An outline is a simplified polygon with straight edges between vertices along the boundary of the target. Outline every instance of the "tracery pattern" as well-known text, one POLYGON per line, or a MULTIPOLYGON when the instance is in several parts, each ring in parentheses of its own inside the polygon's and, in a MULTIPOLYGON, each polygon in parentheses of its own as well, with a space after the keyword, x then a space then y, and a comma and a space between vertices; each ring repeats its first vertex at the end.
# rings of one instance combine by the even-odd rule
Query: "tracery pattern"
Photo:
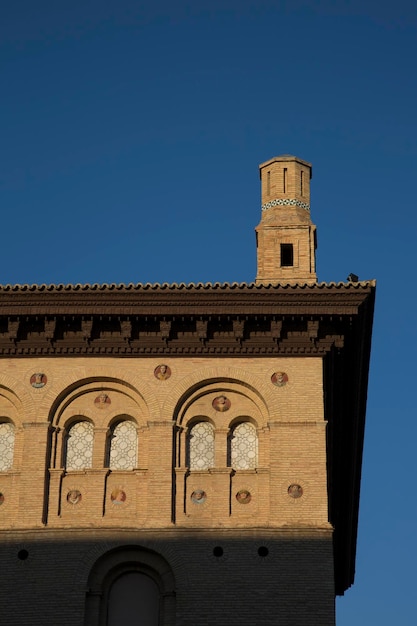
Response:
POLYGON ((257 467, 258 443, 256 429, 254 425, 249 422, 242 422, 234 428, 230 442, 231 452, 231 466, 235 469, 253 469, 257 467))
POLYGON ((114 429, 111 437, 109 466, 111 469, 128 470, 137 467, 137 429, 132 421, 125 420, 117 424, 114 429))
POLYGON ((92 467, 93 448, 93 442, 94 438, 93 431, 93 424, 87 421, 80 421, 71 426, 68 433, 66 459, 66 470, 74 470, 87 469, 92 467))
POLYGON ((188 464, 191 470, 205 470, 214 467, 214 427, 208 422, 199 422, 192 427, 189 433, 188 440, 188 464))
POLYGON ((14 425, 9 422, 2 422, 0 425, 0 471, 6 471, 12 468, 13 462, 14 448, 15 436, 15 432, 14 425))

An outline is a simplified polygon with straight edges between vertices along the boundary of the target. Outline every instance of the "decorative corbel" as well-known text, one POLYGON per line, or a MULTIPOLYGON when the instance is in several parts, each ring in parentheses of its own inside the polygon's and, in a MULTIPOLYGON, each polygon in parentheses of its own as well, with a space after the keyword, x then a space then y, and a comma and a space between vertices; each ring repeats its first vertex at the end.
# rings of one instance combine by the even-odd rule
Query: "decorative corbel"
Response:
POLYGON ((319 325, 319 321, 311 321, 311 320, 307 322, 307 329, 308 335, 310 340, 315 341, 318 337, 319 325))
POLYGON ((93 326, 93 322, 92 318, 87 320, 83 319, 81 322, 81 327, 82 337, 84 341, 89 342, 91 338, 92 326, 93 326))
POLYGON ((160 320, 160 335, 162 339, 166 344, 169 339, 170 334, 171 330, 171 325, 172 325, 171 321, 160 320))
POLYGON ((207 338, 207 334, 208 322, 205 320, 196 320, 196 327, 197 335, 202 344, 204 344, 207 338))
POLYGON ((20 320, 10 320, 10 317, 8 320, 8 329, 6 333, 5 334, 5 338, 9 339, 9 341, 14 343, 16 341, 20 323, 20 320))
POLYGON ((44 328, 45 339, 51 343, 54 337, 56 325, 56 319, 52 319, 52 320, 45 319, 44 328))
POLYGON ((282 331, 282 320, 272 320, 271 323, 271 335, 273 339, 277 342, 280 340, 282 331))
POLYGON ((233 320, 233 334, 236 339, 241 343, 244 337, 244 326, 245 322, 242 320, 233 320))
POLYGON ((121 335, 123 339, 127 342, 130 340, 132 332, 132 324, 130 320, 124 320, 120 322, 121 330, 121 335))

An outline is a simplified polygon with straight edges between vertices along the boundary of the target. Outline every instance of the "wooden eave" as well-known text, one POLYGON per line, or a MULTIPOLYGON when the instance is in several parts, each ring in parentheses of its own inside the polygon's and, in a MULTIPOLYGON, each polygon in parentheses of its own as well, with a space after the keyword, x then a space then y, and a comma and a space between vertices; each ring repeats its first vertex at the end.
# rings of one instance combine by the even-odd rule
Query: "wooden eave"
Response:
POLYGON ((46 315, 73 314, 160 315, 163 309, 173 315, 212 313, 230 314, 236 313, 236 309, 249 314, 256 313, 274 314, 278 303, 285 313, 298 314, 307 310, 312 314, 328 311, 337 314, 355 313, 365 296, 375 285, 374 281, 359 283, 324 283, 309 285, 258 285, 254 283, 248 284, 201 284, 123 285, 12 285, 0 286, 0 315, 46 315))

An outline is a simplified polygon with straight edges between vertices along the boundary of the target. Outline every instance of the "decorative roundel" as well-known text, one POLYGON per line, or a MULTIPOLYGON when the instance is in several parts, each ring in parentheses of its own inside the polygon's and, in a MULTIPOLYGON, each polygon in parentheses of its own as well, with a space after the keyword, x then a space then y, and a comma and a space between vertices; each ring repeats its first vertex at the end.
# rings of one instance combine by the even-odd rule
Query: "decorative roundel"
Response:
POLYGON ((169 379, 171 375, 171 371, 170 367, 165 364, 161 364, 155 368, 154 373, 155 378, 162 381, 169 379))
POLYGON ((80 491, 75 489, 74 490, 70 490, 67 494, 67 502, 72 505, 77 505, 82 499, 82 495, 80 491))
POLYGON ((126 495, 125 491, 122 490, 117 488, 112 491, 111 495, 111 499, 112 503, 116 505, 124 503, 126 500, 126 495))
POLYGON ((251 500, 251 495, 249 491, 245 490, 241 490, 237 492, 236 496, 236 500, 241 504, 248 504, 251 500))
POLYGON ((231 403, 229 399, 224 395, 219 395, 221 396, 218 396, 213 400, 212 405, 215 410, 220 412, 224 412, 230 409, 231 403))
POLYGON ((102 392, 95 398, 94 403, 95 407, 99 409, 103 409, 109 407, 111 403, 110 397, 104 392, 102 392))
POLYGON ((201 504, 205 502, 207 497, 206 494, 203 490, 194 490, 191 495, 191 499, 194 504, 201 504))
POLYGON ((288 495, 293 498, 296 499, 301 498, 303 494, 303 488, 298 484, 291 484, 288 488, 288 495))
POLYGON ((271 377, 271 381, 275 386, 280 387, 281 387, 285 386, 289 379, 287 374, 284 372, 275 372, 271 377))
POLYGON ((43 373, 34 373, 30 378, 30 384, 31 384, 33 388, 41 388, 45 386, 47 382, 47 378, 45 374, 43 373))

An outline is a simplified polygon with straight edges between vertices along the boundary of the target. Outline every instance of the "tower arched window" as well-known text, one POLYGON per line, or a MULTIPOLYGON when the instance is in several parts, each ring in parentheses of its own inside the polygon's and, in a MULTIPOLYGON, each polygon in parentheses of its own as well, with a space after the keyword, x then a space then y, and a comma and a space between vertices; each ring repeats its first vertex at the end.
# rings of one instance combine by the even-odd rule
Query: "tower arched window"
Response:
POLYGON ((214 452, 215 448, 214 435, 214 427, 210 422, 202 421, 193 425, 189 432, 187 442, 187 464, 191 470, 205 470, 214 467, 214 452))
POLYGON ((250 422, 245 421, 238 424, 233 428, 229 441, 229 465, 236 470, 243 469, 256 469, 258 461, 258 441, 256 427, 250 422))
POLYGON ((0 421, 0 471, 7 471, 11 469, 13 465, 14 448, 15 440, 15 429, 14 424, 8 421, 0 421))
POLYGON ((137 455, 138 439, 137 430, 134 422, 128 420, 124 420, 117 423, 113 428, 111 432, 108 460, 108 466, 114 470, 130 470, 137 467, 137 455))
POLYGON ((76 470, 87 469, 92 467, 94 437, 93 424, 88 421, 78 421, 69 428, 66 443, 66 461, 65 465, 67 470, 76 470))

